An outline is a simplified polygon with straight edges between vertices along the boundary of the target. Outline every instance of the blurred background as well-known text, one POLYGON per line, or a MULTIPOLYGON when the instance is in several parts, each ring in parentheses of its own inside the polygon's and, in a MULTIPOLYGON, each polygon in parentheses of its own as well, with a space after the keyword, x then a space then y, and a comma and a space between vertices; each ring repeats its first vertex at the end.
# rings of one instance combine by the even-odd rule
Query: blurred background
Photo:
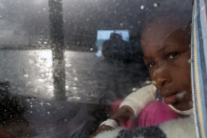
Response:
POLYGON ((142 53, 140 45, 140 38, 145 25, 157 17, 168 16, 178 16, 187 22, 191 20, 192 10, 192 1, 188 0, 176 1, 178 0, 69 0, 0 0, 0 102, 0 109, 1 113, 0 118, 0 134, 11 137, 54 138, 60 137, 75 138, 86 138, 95 131, 100 123, 113 113, 111 109, 112 103, 117 100, 121 100, 129 94, 141 87, 151 83, 150 77, 142 59, 142 53))

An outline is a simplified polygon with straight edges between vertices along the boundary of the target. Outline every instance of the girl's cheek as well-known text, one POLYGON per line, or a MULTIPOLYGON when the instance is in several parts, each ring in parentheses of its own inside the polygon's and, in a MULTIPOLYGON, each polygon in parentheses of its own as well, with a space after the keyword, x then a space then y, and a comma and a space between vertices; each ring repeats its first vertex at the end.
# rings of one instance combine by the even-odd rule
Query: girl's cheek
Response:
POLYGON ((149 72, 152 79, 153 73, 154 75, 154 70, 150 69, 148 69, 149 72))

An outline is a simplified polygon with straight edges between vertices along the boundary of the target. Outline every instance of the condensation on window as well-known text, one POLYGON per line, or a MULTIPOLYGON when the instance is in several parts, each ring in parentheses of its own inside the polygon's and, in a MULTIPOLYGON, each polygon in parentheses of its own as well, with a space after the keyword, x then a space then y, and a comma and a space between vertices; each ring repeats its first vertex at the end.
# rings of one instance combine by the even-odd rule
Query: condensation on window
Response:
POLYGON ((0 135, 8 138, 12 137, 51 138, 58 138, 62 137, 75 138, 86 138, 90 135, 95 132, 101 122, 107 119, 113 112, 111 106, 113 102, 124 99, 128 95, 145 85, 153 83, 150 78, 147 68, 144 64, 142 57, 142 52, 140 44, 141 35, 145 25, 157 17, 166 16, 174 16, 178 15, 187 21, 191 20, 192 10, 192 5, 191 1, 185 0, 180 1, 170 0, 136 0, 132 1, 128 0, 24 0, 0 0, 0 89, 0 109, 1 113, 0 118, 0 135))

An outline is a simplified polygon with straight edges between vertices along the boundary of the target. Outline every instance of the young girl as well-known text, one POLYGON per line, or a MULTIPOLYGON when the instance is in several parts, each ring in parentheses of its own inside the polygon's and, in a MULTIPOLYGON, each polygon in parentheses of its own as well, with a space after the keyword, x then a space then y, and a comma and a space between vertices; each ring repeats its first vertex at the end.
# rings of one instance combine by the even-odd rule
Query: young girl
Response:
MULTIPOLYGON (((190 30, 190 25, 185 26, 180 20, 166 17, 157 19, 152 22, 145 28, 141 38, 141 44, 144 56, 144 61, 148 68, 151 78, 154 82, 154 84, 144 87, 126 97, 126 98, 121 104, 117 112, 111 116, 108 120, 103 122, 95 133, 90 137, 92 137, 105 130, 110 130, 113 128, 115 128, 131 118, 139 117, 137 121, 132 121, 138 126, 144 127, 146 126, 159 125, 165 129, 161 124, 172 119, 176 119, 190 115, 193 113, 192 108, 192 98, 190 68, 190 43, 191 39, 190 30), (157 89, 162 97, 162 102, 156 102, 156 91, 157 89)), ((195 130, 192 117, 190 119, 191 121, 187 120, 186 123, 180 124, 173 123, 175 128, 178 127, 179 133, 173 130, 178 136, 181 133, 189 137, 196 137, 195 130), (186 128, 187 123, 193 127, 186 128), (186 131, 191 131, 187 133, 184 133, 186 131)), ((123 137, 127 134, 135 134, 136 131, 140 134, 145 131, 136 130, 135 132, 131 133, 130 131, 123 131, 126 133, 120 133, 123 137)), ((175 135, 169 134, 165 132, 166 137, 178 137, 175 135)), ((158 128, 152 128, 154 130, 148 131, 151 133, 158 128)), ((159 135, 163 133, 160 132, 159 135)), ((183 135, 180 137, 185 137, 183 135)), ((114 135, 118 135, 117 133, 114 135)))

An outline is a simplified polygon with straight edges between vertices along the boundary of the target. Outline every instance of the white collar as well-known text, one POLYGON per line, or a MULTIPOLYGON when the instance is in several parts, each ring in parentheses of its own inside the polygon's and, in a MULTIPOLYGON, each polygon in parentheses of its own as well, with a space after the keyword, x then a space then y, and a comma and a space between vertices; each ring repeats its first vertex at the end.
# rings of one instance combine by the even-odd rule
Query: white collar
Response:
POLYGON ((183 115, 189 115, 193 114, 193 108, 185 111, 181 111, 176 109, 171 105, 168 106, 177 113, 183 115))

